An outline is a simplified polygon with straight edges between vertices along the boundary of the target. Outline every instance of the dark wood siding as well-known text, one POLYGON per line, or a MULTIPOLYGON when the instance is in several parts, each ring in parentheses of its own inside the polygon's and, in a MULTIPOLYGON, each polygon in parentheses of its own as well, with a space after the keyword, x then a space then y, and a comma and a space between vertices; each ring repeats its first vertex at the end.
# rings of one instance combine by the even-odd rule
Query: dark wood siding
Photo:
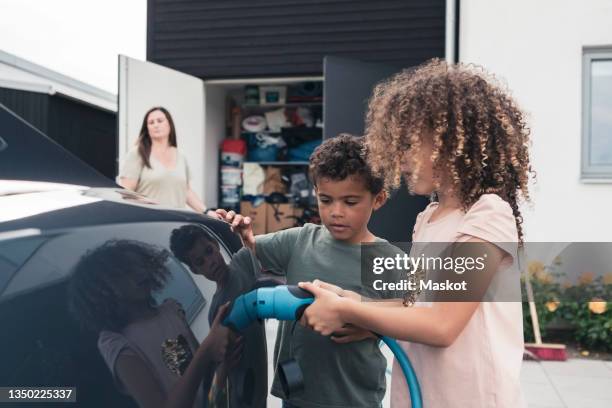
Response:
POLYGON ((61 96, 54 96, 51 100, 49 112, 48 135, 62 146, 88 164, 109 178, 114 179, 116 172, 117 139, 116 132, 116 114, 89 106, 61 96))
POLYGON ((0 102, 17 115, 102 174, 112 179, 116 174, 117 137, 116 132, 116 114, 58 95, 50 95, 26 91, 0 88, 0 102))
POLYGON ((4 88, 0 88, 0 102, 16 114, 43 133, 47 133, 48 117, 48 110, 50 95, 44 94, 26 91, 4 88))
POLYGON ((284 75, 322 74, 322 58, 327 55, 341 56, 365 61, 386 63, 398 66, 413 66, 431 57, 444 57, 445 0, 230 0, 224 1, 148 0, 147 59, 153 62, 203 78, 219 78, 284 75))

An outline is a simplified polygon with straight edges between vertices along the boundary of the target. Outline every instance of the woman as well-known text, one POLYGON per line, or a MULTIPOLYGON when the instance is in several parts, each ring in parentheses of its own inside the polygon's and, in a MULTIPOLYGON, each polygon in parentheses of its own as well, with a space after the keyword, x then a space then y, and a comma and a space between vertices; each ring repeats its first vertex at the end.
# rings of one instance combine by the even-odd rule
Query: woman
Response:
POLYGON ((145 114, 138 139, 137 148, 129 152, 125 159, 118 178, 118 184, 125 188, 142 194, 154 200, 163 205, 179 208, 183 208, 187 205, 197 212, 202 213, 206 212, 206 207, 190 186, 190 171, 186 158, 177 150, 176 133, 173 121, 169 112, 164 107, 153 107, 145 114))

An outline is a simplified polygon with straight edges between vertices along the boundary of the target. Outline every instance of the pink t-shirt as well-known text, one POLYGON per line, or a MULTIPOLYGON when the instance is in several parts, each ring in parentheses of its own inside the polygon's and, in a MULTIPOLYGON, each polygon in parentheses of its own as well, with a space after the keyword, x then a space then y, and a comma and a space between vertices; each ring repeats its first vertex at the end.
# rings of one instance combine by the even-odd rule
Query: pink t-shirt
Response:
MULTIPOLYGON (((184 372, 199 346, 187 322, 180 304, 172 299, 167 299, 159 306, 157 315, 150 318, 129 324, 119 332, 101 331, 98 340, 98 348, 109 369, 119 391, 128 394, 116 371, 116 363, 119 356, 124 353, 130 355, 140 357, 157 381, 159 390, 166 398, 184 372)), ((200 384, 193 406, 195 408, 203 406, 205 396, 203 388, 200 384)))
MULTIPOLYGON (((482 302, 462 332, 451 346, 444 348, 414 343, 400 342, 411 361, 420 382, 424 406, 430 408, 471 407, 517 408, 525 406, 520 385, 520 374, 523 351, 522 306, 520 302, 482 302)), ((474 237, 493 243, 510 243, 519 241, 512 208, 496 194, 485 194, 466 212, 457 210, 432 222, 428 221, 439 203, 431 203, 417 218, 413 238, 414 243, 439 242, 457 242, 466 241, 474 237)), ((405 408, 410 406, 410 398, 404 377, 398 363, 394 361, 392 376, 391 408, 405 408)), ((515 285, 520 292, 520 280, 515 260, 516 253, 504 245, 500 245, 504 251, 508 251, 494 279, 499 278, 507 285, 515 285)))

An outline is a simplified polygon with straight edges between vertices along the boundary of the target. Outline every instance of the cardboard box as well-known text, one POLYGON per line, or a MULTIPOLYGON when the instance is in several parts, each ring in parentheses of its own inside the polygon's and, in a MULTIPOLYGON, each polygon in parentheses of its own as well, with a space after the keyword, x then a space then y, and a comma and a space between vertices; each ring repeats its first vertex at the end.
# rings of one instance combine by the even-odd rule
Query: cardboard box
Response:
POLYGON ((300 211, 299 209, 295 208, 293 204, 287 204, 267 204, 266 226, 266 231, 269 233, 293 227, 296 225, 296 221, 295 217, 299 215, 300 211))
POLYGON ((286 191, 286 187, 282 180, 281 169, 282 168, 269 166, 265 171, 265 180, 263 186, 263 194, 268 195, 274 192, 285 193, 286 191))
POLYGON ((249 201, 242 201, 240 207, 240 213, 245 216, 249 216, 252 220, 253 229, 253 233, 257 235, 266 233, 266 228, 267 208, 270 204, 263 203, 256 207, 249 201))

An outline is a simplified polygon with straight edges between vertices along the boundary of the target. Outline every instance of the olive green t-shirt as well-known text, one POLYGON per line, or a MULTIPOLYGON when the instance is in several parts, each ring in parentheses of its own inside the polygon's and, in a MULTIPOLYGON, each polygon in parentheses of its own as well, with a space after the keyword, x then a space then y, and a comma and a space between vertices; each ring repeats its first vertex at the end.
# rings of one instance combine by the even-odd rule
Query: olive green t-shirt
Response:
MULTIPOLYGON (((338 407, 380 407, 386 388, 385 377, 386 361, 375 338, 346 344, 336 344, 329 337, 325 337, 295 322, 280 322, 275 347, 274 364, 293 358, 299 363, 304 379, 304 391, 299 395, 288 398, 284 395, 277 375, 275 375, 271 393, 297 406, 305 408, 338 407)), ((377 296, 372 293, 363 293, 361 284, 359 244, 348 244, 334 239, 324 226, 308 224, 303 226, 256 237, 256 253, 264 269, 286 275, 287 284, 296 284, 301 281, 311 281, 317 278, 370 297, 377 296)))

